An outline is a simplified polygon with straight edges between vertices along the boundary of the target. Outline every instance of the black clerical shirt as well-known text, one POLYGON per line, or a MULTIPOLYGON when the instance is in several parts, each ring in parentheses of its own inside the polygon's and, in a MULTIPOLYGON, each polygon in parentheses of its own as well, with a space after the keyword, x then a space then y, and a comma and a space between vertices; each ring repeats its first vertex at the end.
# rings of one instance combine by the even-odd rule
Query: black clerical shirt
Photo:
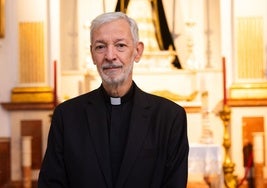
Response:
POLYGON ((109 132, 109 138, 110 154, 113 183, 115 185, 119 172, 122 160, 123 160, 124 150, 127 143, 127 140, 129 125, 131 114, 133 103, 133 97, 135 85, 133 84, 132 86, 125 96, 124 96, 119 99, 115 99, 116 103, 117 104, 111 104, 111 98, 105 91, 103 87, 103 92, 106 103, 108 128, 109 132), (116 102, 121 101, 118 103, 116 102))

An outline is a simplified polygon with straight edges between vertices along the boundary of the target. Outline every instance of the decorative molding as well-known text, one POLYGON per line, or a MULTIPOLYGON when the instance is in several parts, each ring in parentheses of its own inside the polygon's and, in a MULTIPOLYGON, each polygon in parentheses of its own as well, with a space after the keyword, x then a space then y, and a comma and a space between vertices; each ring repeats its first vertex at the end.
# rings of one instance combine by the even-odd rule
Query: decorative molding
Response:
POLYGON ((55 94, 53 93, 53 89, 49 87, 16 87, 12 89, 11 98, 11 102, 18 103, 31 103, 29 102, 46 103, 53 102, 54 100, 55 94))
POLYGON ((47 103, 18 103, 9 102, 5 103, 1 103, 2 106, 5 110, 10 111, 29 110, 53 110, 54 108, 54 104, 53 102, 47 103))
POLYGON ((263 82, 261 83, 238 83, 232 84, 229 91, 230 95, 230 99, 263 99, 267 98, 267 82, 263 82))
POLYGON ((257 98, 255 99, 242 98, 238 99, 229 99, 227 100, 227 104, 231 107, 260 107, 262 106, 266 107, 267 105, 267 98, 263 98, 261 99, 257 98))

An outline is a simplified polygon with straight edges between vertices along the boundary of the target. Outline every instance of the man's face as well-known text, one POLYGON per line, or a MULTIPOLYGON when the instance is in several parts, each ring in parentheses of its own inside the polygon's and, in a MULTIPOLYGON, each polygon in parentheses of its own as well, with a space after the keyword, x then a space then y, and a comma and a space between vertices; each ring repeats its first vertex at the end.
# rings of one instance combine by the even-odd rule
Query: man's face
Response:
POLYGON ((93 61, 96 66, 99 73, 104 83, 112 84, 121 85, 125 83, 130 83, 132 79, 132 72, 134 61, 138 62, 140 58, 143 51, 143 45, 141 42, 134 44, 130 29, 128 22, 122 19, 121 19, 107 23, 104 24, 94 30, 92 38, 91 51, 93 61))

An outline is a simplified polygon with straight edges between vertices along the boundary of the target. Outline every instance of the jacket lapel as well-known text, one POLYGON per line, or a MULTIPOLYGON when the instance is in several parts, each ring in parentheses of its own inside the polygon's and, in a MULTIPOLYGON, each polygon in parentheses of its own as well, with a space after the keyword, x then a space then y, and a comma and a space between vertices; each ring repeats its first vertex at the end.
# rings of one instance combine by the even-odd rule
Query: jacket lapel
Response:
POLYGON ((94 93, 95 95, 91 97, 87 108, 87 113, 89 128, 93 143, 99 163, 99 165, 101 169, 107 184, 107 187, 111 188, 112 186, 112 180, 110 163, 109 146, 108 140, 109 136, 108 137, 107 117, 105 105, 105 104, 99 89, 94 93), (99 114, 100 115, 95 115, 95 114, 99 114))
POLYGON ((116 188, 122 188, 125 186, 123 186, 126 180, 132 166, 133 166, 138 154, 140 150, 147 133, 149 127, 148 123, 150 114, 149 107, 146 96, 140 89, 136 87, 135 95, 130 124, 129 131, 128 135, 129 133, 127 144, 125 150, 124 158, 120 169, 118 180, 116 184, 116 188))

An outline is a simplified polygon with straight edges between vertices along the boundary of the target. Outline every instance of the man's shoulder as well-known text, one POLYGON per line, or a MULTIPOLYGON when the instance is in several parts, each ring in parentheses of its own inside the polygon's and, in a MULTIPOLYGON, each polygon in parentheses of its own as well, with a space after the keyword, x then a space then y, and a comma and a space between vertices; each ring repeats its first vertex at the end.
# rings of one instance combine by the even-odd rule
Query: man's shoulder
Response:
POLYGON ((99 90, 97 89, 90 91, 86 93, 80 95, 67 100, 62 102, 62 103, 59 104, 59 106, 72 106, 86 104, 91 100, 94 100, 95 97, 99 96, 99 90))

